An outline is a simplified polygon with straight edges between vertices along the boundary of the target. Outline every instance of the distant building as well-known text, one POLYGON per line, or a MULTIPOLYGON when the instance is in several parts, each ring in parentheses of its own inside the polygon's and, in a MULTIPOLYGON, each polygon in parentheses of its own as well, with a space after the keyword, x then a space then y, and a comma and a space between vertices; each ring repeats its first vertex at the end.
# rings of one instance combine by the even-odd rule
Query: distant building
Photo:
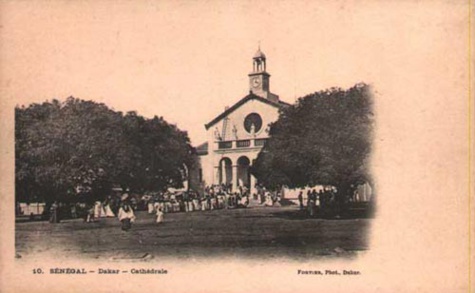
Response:
POLYGON ((249 94, 204 125, 207 131, 207 141, 197 147, 196 151, 199 157, 199 165, 191 181, 191 187, 199 185, 201 190, 204 186, 219 184, 231 185, 234 192, 240 186, 250 187, 251 193, 255 193, 256 178, 250 174, 249 169, 268 139, 269 124, 277 120, 279 108, 289 105, 279 100, 279 96, 270 92, 270 75, 266 70, 266 55, 259 49, 252 59, 253 67, 252 72, 248 74, 249 78, 249 94))

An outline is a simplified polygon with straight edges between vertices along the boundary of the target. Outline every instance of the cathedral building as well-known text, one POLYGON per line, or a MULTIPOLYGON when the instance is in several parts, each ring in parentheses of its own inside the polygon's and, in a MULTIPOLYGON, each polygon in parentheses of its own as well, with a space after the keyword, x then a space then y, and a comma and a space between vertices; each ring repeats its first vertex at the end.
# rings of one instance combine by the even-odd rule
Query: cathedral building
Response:
POLYGON ((226 109, 205 125, 207 133, 207 141, 196 148, 199 156, 200 166, 198 180, 201 187, 219 184, 231 185, 234 192, 241 186, 245 186, 250 189, 251 193, 255 193, 256 178, 250 174, 249 169, 268 139, 269 124, 277 120, 279 109, 289 105, 280 100, 278 96, 270 91, 270 75, 266 70, 266 55, 259 49, 252 59, 252 70, 249 74, 249 94, 239 100, 232 106, 226 109))

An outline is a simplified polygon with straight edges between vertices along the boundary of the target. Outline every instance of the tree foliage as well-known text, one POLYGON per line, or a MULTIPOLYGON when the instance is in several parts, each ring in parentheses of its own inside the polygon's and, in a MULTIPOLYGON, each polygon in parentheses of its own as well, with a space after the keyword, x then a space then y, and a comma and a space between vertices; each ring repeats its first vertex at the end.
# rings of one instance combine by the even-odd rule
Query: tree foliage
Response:
POLYGON ((329 185, 337 187, 338 193, 342 199, 358 184, 371 181, 369 170, 369 157, 371 149, 373 121, 372 102, 370 87, 364 84, 359 84, 347 90, 335 88, 311 94, 299 99, 294 105, 284 108, 280 112, 279 119, 271 125, 269 141, 257 158, 252 171, 261 183, 270 188, 276 188, 282 186, 287 186, 292 188, 319 185, 329 185))
POLYGON ((44 200, 49 201, 57 199, 65 200, 75 196, 77 189, 87 193, 90 200, 100 199, 109 194, 112 186, 118 184, 133 191, 160 190, 170 187, 181 187, 187 175, 185 166, 193 162, 189 140, 187 133, 168 123, 161 116, 148 119, 131 112, 125 114, 111 110, 103 104, 71 98, 62 103, 56 100, 39 104, 33 104, 27 107, 16 107, 15 114, 16 189, 17 200, 44 200))

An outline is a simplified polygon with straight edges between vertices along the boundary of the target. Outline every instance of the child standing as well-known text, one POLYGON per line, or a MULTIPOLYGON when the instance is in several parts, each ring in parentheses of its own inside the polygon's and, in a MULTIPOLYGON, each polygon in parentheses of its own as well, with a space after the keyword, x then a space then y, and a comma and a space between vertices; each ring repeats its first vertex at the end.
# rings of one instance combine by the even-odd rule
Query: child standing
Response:
POLYGON ((94 211, 95 210, 94 205, 89 205, 89 209, 88 207, 86 216, 85 221, 85 222, 89 223, 91 222, 95 222, 94 211))
POLYGON ((162 212, 161 208, 158 208, 156 213, 157 219, 156 218, 156 223, 160 223, 162 222, 164 217, 164 213, 162 212))

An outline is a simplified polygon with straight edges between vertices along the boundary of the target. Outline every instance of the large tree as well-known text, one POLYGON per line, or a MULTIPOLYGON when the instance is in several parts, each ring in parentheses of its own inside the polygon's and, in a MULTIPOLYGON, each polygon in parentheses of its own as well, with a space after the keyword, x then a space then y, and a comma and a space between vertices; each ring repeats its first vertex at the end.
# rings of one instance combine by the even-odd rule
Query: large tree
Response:
POLYGON ((70 98, 63 103, 56 101, 15 108, 16 188, 17 200, 27 201, 40 200, 69 200, 73 197, 78 187, 87 193, 90 200, 101 199, 110 192, 112 185, 117 184, 134 191, 155 190, 165 189, 170 186, 179 187, 186 178, 184 165, 191 163, 191 148, 187 134, 160 118, 146 119, 131 111, 125 115, 98 103, 70 98))
POLYGON ((270 139, 256 160, 252 171, 261 183, 270 188, 276 188, 282 186, 287 186, 292 188, 319 185, 330 185, 337 188, 337 197, 340 203, 344 202, 358 184, 371 181, 369 169, 369 163, 372 140, 373 119, 371 87, 364 84, 359 84, 347 90, 336 88, 314 93, 299 99, 294 105, 284 108, 280 112, 279 119, 270 126, 270 139))

